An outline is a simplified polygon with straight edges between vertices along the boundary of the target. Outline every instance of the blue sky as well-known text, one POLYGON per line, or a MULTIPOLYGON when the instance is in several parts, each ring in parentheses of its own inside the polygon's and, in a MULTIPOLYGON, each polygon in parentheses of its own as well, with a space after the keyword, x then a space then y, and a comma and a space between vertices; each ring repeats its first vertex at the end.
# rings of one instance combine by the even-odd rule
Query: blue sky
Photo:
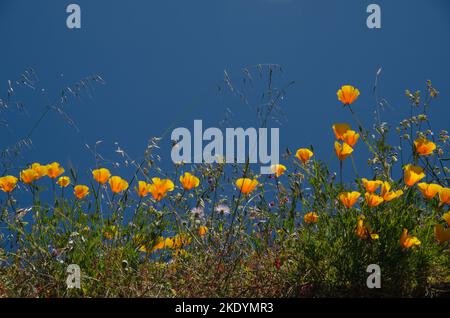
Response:
MULTIPOLYGON (((352 0, 333 1, 315 0, 207 0, 121 1, 93 0, 51 1, 1 0, 0 5, 0 36, 2 40, 0 76, 0 93, 5 96, 8 79, 14 79, 31 66, 40 78, 37 90, 16 89, 17 97, 24 103, 28 115, 10 111, 1 113, 9 124, 0 135, 2 149, 23 138, 47 106, 42 87, 50 99, 58 98, 60 89, 92 74, 100 74, 107 84, 96 86, 92 98, 85 97, 66 106, 66 111, 77 124, 79 131, 72 128, 55 113, 50 113, 33 133, 33 145, 18 162, 19 166, 36 161, 45 162, 58 161, 65 165, 70 161, 82 172, 94 167, 94 159, 83 145, 103 140, 99 150, 109 159, 117 159, 113 152, 116 140, 133 158, 141 157, 149 137, 162 135, 171 125, 192 128, 194 119, 203 119, 205 126, 217 126, 229 107, 233 113, 231 126, 255 126, 254 112, 228 91, 219 92, 217 86, 223 86, 224 69, 236 83, 240 83, 242 68, 262 63, 280 64, 283 69, 283 74, 277 74, 274 85, 282 86, 295 81, 288 89, 282 106, 284 114, 280 124, 281 149, 314 145, 317 157, 337 168, 337 160, 332 156, 333 138, 331 126, 334 122, 353 122, 336 100, 336 91, 340 85, 349 83, 359 87, 361 95, 354 108, 365 123, 370 124, 375 103, 372 93, 376 70, 383 68, 378 91, 392 106, 382 115, 393 127, 408 114, 409 104, 404 95, 405 89, 424 89, 425 81, 430 78, 441 93, 430 114, 436 129, 448 129, 450 97, 450 2, 443 0, 422 0, 372 1, 352 0), (82 12, 82 29, 70 31, 66 26, 65 6, 74 2, 80 5, 82 12), (372 31, 366 27, 366 6, 371 3, 380 4, 382 11, 382 29, 372 31)), ((367 171, 366 156, 361 142, 355 156, 359 172, 367 171)), ((248 91, 252 100, 257 101, 258 86, 264 83, 256 81, 248 91)), ((164 161, 169 163, 169 140, 162 143, 164 161)))

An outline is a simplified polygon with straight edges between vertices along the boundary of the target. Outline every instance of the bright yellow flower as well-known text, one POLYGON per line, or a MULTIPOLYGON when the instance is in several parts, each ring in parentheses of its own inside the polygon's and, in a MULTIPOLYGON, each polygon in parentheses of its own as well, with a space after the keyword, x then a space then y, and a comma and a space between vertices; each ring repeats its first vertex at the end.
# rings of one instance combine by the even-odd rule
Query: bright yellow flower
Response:
POLYGON ((206 235, 207 231, 208 233, 208 228, 205 226, 200 226, 199 229, 199 235, 202 236, 206 235))
POLYGON ((306 148, 299 148, 296 153, 296 157, 304 164, 310 160, 310 159, 314 154, 310 149, 306 148))
POLYGON ((115 193, 119 193, 127 189, 129 185, 127 181, 118 176, 114 176, 109 179, 109 184, 112 192, 115 193))
POLYGON ((437 240, 439 243, 443 243, 449 241, 450 239, 450 228, 443 228, 445 227, 441 224, 437 224, 434 229, 435 236, 437 240))
POLYGON ((334 133, 337 140, 341 140, 342 141, 344 140, 344 136, 350 129, 350 125, 346 123, 337 123, 332 126, 332 128, 334 133))
POLYGON ((422 243, 421 242, 417 237, 409 235, 407 229, 403 229, 403 231, 400 240, 400 244, 405 248, 410 248, 414 246, 418 246, 422 243))
POLYGON ((271 170, 275 175, 276 177, 280 177, 286 171, 286 167, 284 165, 280 164, 274 164, 276 165, 271 165, 271 170))
POLYGON ((14 176, 8 175, 9 176, 0 177, 0 189, 4 192, 9 193, 13 191, 17 184, 18 180, 18 178, 14 176))
POLYGON ((61 177, 60 177, 56 183, 62 188, 64 188, 68 186, 69 184, 70 186, 71 181, 69 177, 67 176, 63 176, 61 177))
POLYGON ((391 190, 391 186, 388 182, 384 181, 381 190, 381 196, 384 200, 384 201, 388 202, 397 198, 404 194, 402 190, 392 191, 391 190))
POLYGON ((376 207, 381 204, 384 200, 382 197, 377 195, 373 193, 365 193, 365 195, 366 203, 371 207, 376 207))
POLYGON ((442 216, 442 219, 446 221, 449 227, 450 227, 450 211, 446 213, 442 216))
POLYGON ((37 172, 35 170, 31 169, 25 169, 20 172, 20 177, 22 182, 26 184, 30 184, 39 178, 39 176, 37 172))
POLYGON ((184 175, 180 176, 179 180, 182 185, 184 189, 188 191, 199 186, 200 182, 199 178, 198 178, 190 173, 189 172, 185 172, 184 175))
POLYGON ((76 198, 80 200, 86 197, 89 193, 89 187, 85 185, 76 185, 74 188, 74 194, 76 197, 76 198))
POLYGON ((31 167, 38 175, 38 179, 44 177, 42 176, 46 176, 48 173, 48 165, 42 165, 39 163, 33 163, 31 167))
POLYGON ((358 97, 360 93, 358 89, 350 85, 345 85, 341 87, 341 89, 337 91, 338 100, 340 101, 345 105, 349 105, 353 103, 358 97))
POLYGON ((342 146, 339 142, 335 141, 335 151, 338 158, 341 161, 345 160, 348 156, 352 154, 353 150, 353 148, 347 144, 343 142, 342 146))
POLYGON ((450 188, 442 188, 440 192, 439 193, 440 205, 446 204, 450 204, 450 188))
POLYGON ((415 149, 418 155, 419 154, 421 156, 427 156, 433 153, 436 148, 436 144, 433 142, 428 140, 423 137, 420 137, 414 141, 415 149))
POLYGON ((174 186, 173 182, 169 179, 152 178, 152 184, 148 184, 149 191, 152 195, 155 200, 159 201, 163 199, 167 194, 167 192, 172 191, 174 190, 174 186))
POLYGON ((355 191, 351 192, 344 192, 339 194, 339 199, 343 205, 347 208, 351 208, 357 201, 361 194, 362 193, 356 192, 358 191, 355 191))
POLYGON ((105 168, 100 168, 92 171, 92 173, 94 180, 101 184, 105 184, 111 176, 111 174, 109 170, 105 168))
POLYGON ((152 248, 152 252, 154 252, 158 250, 163 249, 165 246, 165 239, 163 237, 159 237, 156 241, 154 246, 152 248))
POLYGON ((174 239, 172 238, 166 238, 163 242, 163 247, 170 249, 172 249, 174 246, 174 239))
POLYGON ((435 184, 430 184, 422 182, 417 185, 420 191, 425 198, 429 200, 433 199, 439 192, 443 188, 439 185, 435 184))
POLYGON ((236 187, 245 195, 247 195, 253 191, 259 183, 258 182, 256 179, 245 178, 241 178, 236 181, 236 187))
POLYGON ((317 213, 313 212, 308 212, 310 213, 306 213, 303 219, 306 224, 313 224, 318 222, 318 217, 317 213))
POLYGON ((365 178, 362 178, 363 185, 365 188, 367 192, 374 193, 378 188, 378 187, 382 185, 384 183, 380 180, 374 180, 372 181, 365 178))
POLYGON ((173 238, 173 244, 172 248, 174 249, 177 249, 182 248, 190 244, 191 240, 191 236, 190 238, 187 234, 182 233, 175 235, 173 238))
POLYGON ((59 163, 55 162, 51 163, 52 164, 47 165, 47 174, 50 178, 54 179, 58 177, 65 172, 65 169, 61 167, 59 163))
POLYGON ((404 167, 404 183, 410 187, 412 186, 425 177, 424 169, 418 166, 415 166, 411 164, 409 164, 404 167))
POLYGON ((147 182, 143 181, 139 181, 138 184, 138 188, 137 186, 136 191, 139 197, 142 197, 140 198, 147 196, 149 192, 149 186, 147 182))
POLYGON ((348 130, 343 136, 343 141, 347 144, 352 147, 354 147, 359 139, 360 136, 356 131, 352 130, 348 130))

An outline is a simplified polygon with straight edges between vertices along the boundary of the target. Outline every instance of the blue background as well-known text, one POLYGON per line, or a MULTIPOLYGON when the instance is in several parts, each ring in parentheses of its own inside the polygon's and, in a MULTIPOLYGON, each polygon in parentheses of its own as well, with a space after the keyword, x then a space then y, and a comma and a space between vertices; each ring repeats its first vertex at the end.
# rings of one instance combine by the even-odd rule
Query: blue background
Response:
MULTIPOLYGON (((361 90, 361 96, 353 108, 368 126, 372 121, 375 102, 372 92, 376 71, 383 67, 378 92, 391 103, 382 116, 393 127, 410 112, 404 89, 424 89, 426 80, 430 78, 441 93, 431 112, 435 130, 448 128, 450 97, 450 4, 447 0, 346 1, 290 0, 195 0, 134 1, 76 0, 82 11, 82 29, 73 31, 66 27, 66 7, 71 1, 46 1, 0 0, 0 94, 6 95, 7 80, 16 78, 30 66, 36 71, 39 81, 36 89, 16 88, 16 98, 24 103, 27 114, 11 110, 2 110, 1 117, 9 126, 1 128, 0 141, 2 150, 26 136, 31 126, 36 122, 50 100, 59 98, 61 89, 91 74, 100 74, 107 85, 96 85, 91 98, 85 96, 79 101, 73 101, 64 108, 78 126, 79 131, 70 127, 55 111, 45 117, 32 135, 33 145, 17 162, 17 170, 28 163, 58 161, 65 165, 70 162, 87 178, 87 171, 95 165, 94 158, 84 146, 102 140, 99 150, 107 159, 120 160, 114 152, 116 140, 133 158, 141 158, 149 137, 159 136, 175 127, 193 127, 193 119, 204 119, 204 126, 217 126, 229 107, 233 113, 231 127, 256 125, 254 111, 226 89, 219 91, 218 86, 224 87, 223 78, 225 69, 236 84, 241 84, 241 69, 260 63, 274 63, 283 66, 283 74, 277 73, 274 85, 280 87, 295 81, 287 90, 282 106, 284 114, 279 125, 281 137, 281 149, 314 145, 316 156, 336 169, 338 163, 333 154, 333 135, 330 126, 335 122, 350 122, 356 127, 348 112, 343 110, 336 98, 336 91, 343 84, 353 84, 361 90), (366 6, 374 1, 382 8, 382 29, 371 30, 366 27, 366 6)), ((354 154, 359 172, 368 171, 366 164, 367 154, 361 141, 354 154)), ((170 141, 166 138, 162 144, 163 165, 170 164, 170 141)), ((257 80, 248 90, 251 101, 258 102, 258 87, 265 82, 257 80)))

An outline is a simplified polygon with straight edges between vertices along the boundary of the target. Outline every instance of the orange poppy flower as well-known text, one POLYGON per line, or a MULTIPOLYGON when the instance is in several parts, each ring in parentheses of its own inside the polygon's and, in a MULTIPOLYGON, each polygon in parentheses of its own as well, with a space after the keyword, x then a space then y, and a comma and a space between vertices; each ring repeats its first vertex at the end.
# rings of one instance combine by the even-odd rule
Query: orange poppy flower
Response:
POLYGON ((446 204, 450 204, 450 188, 442 188, 439 193, 440 206, 441 205, 446 204))
POLYGON ((245 195, 247 195, 253 191, 259 183, 258 182, 256 179, 245 178, 241 178, 236 181, 236 187, 245 195))
POLYGON ((310 149, 306 148, 299 148, 296 153, 296 157, 304 164, 306 164, 314 154, 310 149))
POLYGON ((318 222, 318 217, 317 213, 313 212, 308 212, 310 213, 306 213, 303 219, 306 224, 313 224, 318 222))
POLYGON ((53 162, 47 166, 47 174, 50 178, 54 179, 58 177, 65 172, 65 169, 61 167, 59 163, 57 162, 53 162))
POLYGON ((349 105, 353 103, 358 97, 360 93, 358 89, 350 85, 343 85, 337 92, 338 100, 342 102, 345 105, 349 105))
POLYGON ((361 217, 360 215, 357 222, 357 226, 355 232, 358 237, 363 240, 367 239, 370 235, 371 240, 375 240, 379 239, 379 235, 376 233, 372 233, 369 225, 368 225, 364 222, 365 218, 362 214, 361 217))
POLYGON ((18 178, 14 176, 8 175, 9 176, 0 177, 0 189, 4 192, 9 193, 13 191, 17 184, 18 180, 18 178))
POLYGON ((437 240, 439 243, 443 243, 449 241, 450 239, 450 228, 443 228, 445 227, 441 224, 437 224, 434 229, 435 236, 437 240))
POLYGON ((127 181, 118 176, 114 176, 109 179, 109 184, 112 192, 115 193, 119 193, 127 189, 129 185, 127 181))
POLYGON ((105 168, 100 168, 92 171, 92 173, 94 180, 101 184, 105 184, 111 176, 111 174, 109 170, 105 168))
POLYGON ((432 154, 436 148, 436 144, 433 142, 428 140, 423 137, 420 137, 414 141, 415 149, 418 155, 419 154, 421 156, 427 156, 432 154))
POLYGON ((353 148, 344 142, 342 145, 338 142, 336 140, 335 145, 335 151, 338 158, 341 161, 345 160, 348 156, 352 154, 353 150, 353 148))
POLYGON ((138 188, 137 186, 136 191, 139 197, 144 197, 148 195, 149 191, 148 183, 144 181, 139 181, 138 184, 138 188))
POLYGON ((76 197, 76 198, 80 200, 86 197, 89 193, 89 187, 88 187, 85 185, 76 185, 74 188, 74 194, 76 197))
POLYGON ((410 187, 412 186, 425 177, 424 169, 418 166, 415 166, 411 164, 409 164, 404 167, 404 183, 410 187))
POLYGON ((439 185, 435 184, 430 184, 422 182, 417 185, 420 191, 425 198, 429 200, 433 199, 442 189, 443 188, 439 185))
POLYGON ((39 178, 39 176, 37 172, 35 170, 31 169, 25 169, 20 172, 20 177, 22 182, 26 184, 30 184, 39 178))
POLYGON ((69 184, 70 186, 71 181, 69 177, 67 176, 63 176, 61 177, 60 177, 56 183, 62 188, 64 188, 68 186, 69 184))
POLYGON ((332 126, 332 128, 334 133, 337 140, 341 140, 342 141, 344 140, 344 136, 350 129, 350 125, 345 123, 337 123, 332 126))
POLYGON ((271 169, 272 173, 274 173, 276 177, 281 177, 279 176, 283 175, 286 170, 286 167, 284 165, 280 164, 274 164, 276 165, 271 165, 271 169))
POLYGON ((199 186, 200 182, 199 178, 198 178, 190 173, 189 172, 185 172, 184 175, 180 176, 179 180, 185 190, 190 190, 199 186))
POLYGON ((410 248, 414 246, 418 246, 422 243, 421 242, 417 237, 409 235, 407 229, 403 229, 403 231, 400 240, 400 244, 405 248, 410 248))
POLYGON ((442 219, 446 221, 449 227, 450 227, 450 211, 446 213, 442 216, 442 219))
POLYGON ((395 199, 403 195, 403 190, 391 191, 391 186, 387 181, 383 182, 381 190, 381 197, 387 202, 395 199))
POLYGON ((152 184, 148 184, 149 190, 155 200, 159 201, 163 199, 167 194, 167 192, 172 191, 174 190, 174 186, 173 182, 169 179, 152 178, 152 184))
POLYGON ((360 192, 354 191, 352 192, 344 192, 339 194, 339 199, 343 205, 347 208, 351 208, 357 201, 361 194, 360 192))
POLYGON ((352 147, 354 147, 359 139, 360 136, 356 131, 352 130, 348 130, 343 136, 343 141, 347 144, 352 147))
POLYGON ((367 192, 374 193, 378 188, 378 187, 382 185, 384 183, 380 180, 369 180, 365 178, 362 178, 363 185, 365 188, 367 192))
POLYGON ((206 235, 207 231, 208 233, 208 228, 205 226, 200 226, 199 229, 199 235, 202 236, 206 235))
POLYGON ((371 207, 376 207, 381 204, 384 200, 382 197, 377 195, 373 193, 365 193, 365 197, 367 205, 371 207))
POLYGON ((31 167, 38 175, 38 179, 44 177, 42 176, 46 176, 48 172, 48 165, 42 165, 39 163, 33 163, 31 167))

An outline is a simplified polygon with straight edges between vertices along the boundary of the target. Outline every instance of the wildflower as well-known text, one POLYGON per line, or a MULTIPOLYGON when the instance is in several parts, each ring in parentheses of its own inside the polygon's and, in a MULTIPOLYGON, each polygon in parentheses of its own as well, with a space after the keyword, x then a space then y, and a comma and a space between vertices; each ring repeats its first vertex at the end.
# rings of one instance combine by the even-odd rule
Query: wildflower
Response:
POLYGON ((208 233, 208 228, 205 226, 200 226, 199 229, 199 235, 202 236, 206 235, 207 231, 208 233))
POLYGON ((446 221, 449 227, 450 227, 450 211, 446 213, 442 216, 442 219, 446 221))
POLYGON ((437 224, 434 228, 435 237, 439 243, 443 243, 450 240, 450 228, 443 228, 445 227, 441 224, 437 224))
POLYGON ((306 224, 313 224, 318 222, 318 215, 314 212, 308 212, 310 213, 306 213, 303 219, 306 224))
POLYGON ((404 183, 410 187, 412 186, 425 177, 424 169, 418 166, 415 166, 411 164, 409 164, 404 167, 404 183))
POLYGON ((439 193, 440 206, 441 205, 446 204, 450 204, 450 188, 442 188, 439 193))
POLYGON ((365 216, 362 215, 358 217, 357 226, 355 232, 358 237, 363 240, 367 239, 370 235, 371 240, 375 240, 379 239, 379 235, 376 233, 372 233, 372 232, 369 225, 365 223, 365 216))
POLYGON ((350 85, 345 85, 340 88, 337 93, 338 99, 340 101, 345 105, 349 105, 353 103, 358 97, 360 93, 358 89, 350 85))
POLYGON ((109 226, 104 229, 103 234, 104 238, 111 240, 115 237, 116 237, 118 233, 117 228, 116 226, 109 226))
POLYGON ((31 169, 25 169, 20 172, 20 177, 22 182, 26 184, 30 184, 36 180, 38 179, 38 174, 35 170, 31 169))
POLYGON ((220 204, 215 207, 215 211, 218 213, 223 214, 225 215, 230 214, 230 209, 227 205, 221 204, 220 204))
POLYGON ((384 200, 381 196, 376 195, 378 194, 370 193, 365 193, 366 204, 367 203, 369 207, 376 207, 381 204, 384 200))
POLYGON ((37 174, 38 175, 38 179, 44 177, 42 176, 46 176, 48 173, 48 166, 46 165, 42 165, 39 163, 34 163, 31 165, 31 169, 33 169, 37 174))
POLYGON ((380 180, 377 180, 371 181, 365 178, 362 178, 363 186, 365 187, 366 191, 370 193, 374 193, 378 188, 378 187, 382 185, 384 183, 380 180))
POLYGON ((163 247, 166 248, 172 249, 174 246, 174 239, 172 238, 166 238, 163 242, 163 247))
POLYGON ((408 233, 408 229, 403 229, 403 231, 400 240, 400 244, 405 248, 410 248, 414 246, 419 246, 421 243, 419 239, 417 237, 409 235, 408 233))
POLYGON ((174 190, 174 186, 173 182, 169 179, 152 178, 152 184, 148 184, 149 191, 152 195, 155 200, 159 201, 163 199, 167 194, 167 192, 172 191, 174 190))
POLYGON ((384 200, 384 201, 388 202, 397 198, 404 194, 402 190, 392 191, 391 190, 391 185, 387 181, 383 182, 381 190, 381 196, 384 200))
POLYGON ((191 240, 191 238, 187 235, 183 233, 182 233, 175 235, 173 238, 173 244, 172 248, 174 249, 178 249, 186 246, 190 244, 191 240))
POLYGON ((417 185, 420 191, 425 198, 429 200, 433 199, 442 189, 443 188, 439 185, 435 184, 430 184, 422 182, 417 185))
POLYGON ((62 188, 64 188, 68 186, 69 184, 70 186, 71 181, 69 177, 67 176, 63 176, 59 178, 56 183, 62 188))
POLYGON ((310 149, 306 148, 299 148, 296 153, 296 157, 304 164, 306 164, 314 154, 310 149))
POLYGON ((9 193, 13 191, 17 184, 18 180, 18 178, 14 176, 9 175, 7 176, 0 177, 0 189, 4 192, 9 193))
POLYGON ((357 201, 361 194, 362 193, 356 192, 358 191, 354 191, 352 192, 344 192, 340 194, 339 193, 339 198, 343 205, 347 208, 351 208, 357 201))
POLYGON ((281 176, 286 170, 286 167, 284 165, 280 164, 273 164, 275 165, 271 165, 271 170, 275 175, 277 178, 281 176))
POLYGON ((245 195, 247 195, 253 191, 259 183, 258 182, 256 179, 245 178, 241 178, 236 181, 236 187, 245 195))
POLYGON ((149 191, 148 183, 147 183, 144 181, 139 181, 138 184, 138 188, 137 186, 136 191, 139 197, 142 197, 140 198, 147 196, 149 191))
POLYGON ((109 179, 109 184, 112 192, 115 193, 119 193, 127 189, 129 185, 127 181, 118 176, 114 176, 109 179))
POLYGON ((359 139, 360 136, 356 131, 352 130, 348 130, 343 136, 343 141, 347 144, 352 147, 354 147, 359 139))
POLYGON ((175 257, 178 256, 185 256, 187 255, 187 251, 183 249, 176 249, 173 253, 173 254, 175 257))
POLYGON ((344 140, 344 136, 350 129, 350 125, 345 123, 337 123, 332 126, 332 128, 334 133, 337 140, 341 140, 342 141, 344 140))
POLYGON ((85 185, 76 185, 74 188, 74 194, 76 197, 76 198, 80 200, 86 197, 89 193, 89 187, 88 187, 85 185))
POLYGON ((105 184, 111 176, 111 174, 109 170, 105 168, 100 168, 92 171, 92 173, 94 180, 101 184, 105 184))
POLYGON ((152 248, 151 251, 154 252, 158 250, 163 249, 165 246, 165 239, 162 237, 158 237, 158 240, 157 238, 155 244, 152 248))
POLYGON ((417 138, 414 142, 415 149, 418 155, 423 156, 427 156, 432 154, 436 148, 436 144, 433 142, 428 140, 423 137, 417 138))
POLYGON ((61 167, 59 163, 55 162, 53 162, 47 166, 47 174, 50 178, 54 179, 58 177, 65 172, 65 169, 61 167))
POLYGON ((341 161, 345 160, 348 156, 352 154, 353 150, 353 148, 344 142, 342 145, 338 142, 336 140, 335 145, 335 151, 338 158, 341 161))
POLYGON ((193 218, 198 219, 200 219, 204 217, 204 209, 201 207, 193 207, 190 212, 193 218))
POLYGON ((184 175, 180 176, 179 180, 185 190, 190 190, 199 186, 200 182, 199 178, 198 178, 190 173, 189 172, 185 172, 184 175))

